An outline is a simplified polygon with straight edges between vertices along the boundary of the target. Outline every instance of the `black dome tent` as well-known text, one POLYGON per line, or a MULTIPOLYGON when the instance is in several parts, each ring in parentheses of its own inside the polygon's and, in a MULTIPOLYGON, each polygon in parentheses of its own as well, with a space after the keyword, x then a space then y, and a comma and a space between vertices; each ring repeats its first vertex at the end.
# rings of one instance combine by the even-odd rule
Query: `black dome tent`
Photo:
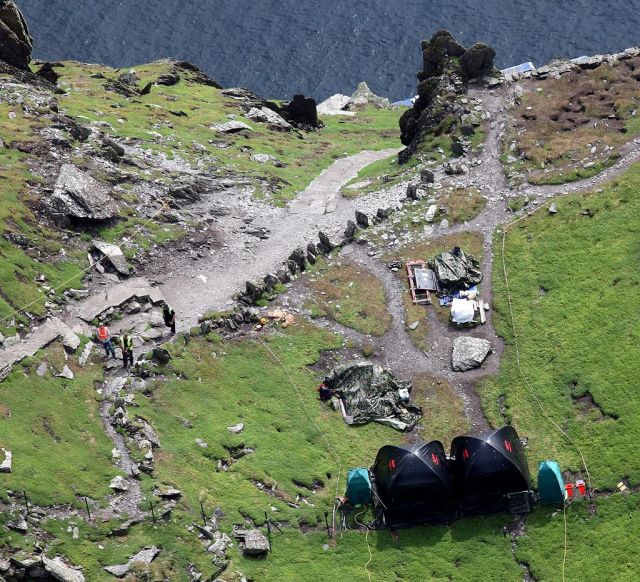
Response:
POLYGON ((528 466, 522 445, 514 428, 509 425, 500 429, 475 435, 458 436, 452 441, 450 465, 452 475, 456 488, 456 494, 461 506, 462 513, 466 515, 491 513, 509 509, 508 494, 527 492, 530 488, 530 479, 528 466))
POLYGON ((442 443, 437 440, 425 444, 402 446, 386 445, 379 450, 372 471, 375 478, 376 493, 383 507, 386 525, 394 527, 423 523, 440 523, 450 521, 455 518, 456 508, 453 485, 448 469, 446 455, 442 443))

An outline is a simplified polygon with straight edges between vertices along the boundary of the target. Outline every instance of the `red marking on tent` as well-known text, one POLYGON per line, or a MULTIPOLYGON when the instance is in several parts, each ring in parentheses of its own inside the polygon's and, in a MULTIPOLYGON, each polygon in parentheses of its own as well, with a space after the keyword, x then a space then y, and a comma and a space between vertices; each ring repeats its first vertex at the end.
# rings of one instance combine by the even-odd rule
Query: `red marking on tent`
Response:
POLYGON ((394 458, 390 459, 388 464, 389 468, 391 471, 395 470, 396 467, 396 463, 394 458))
POLYGON ((507 451, 511 453, 512 451, 512 446, 510 442, 510 441, 505 439, 504 442, 505 447, 507 451))
POLYGON ((435 453, 432 452, 431 454, 433 463, 437 465, 441 464, 440 463, 440 461, 438 457, 435 453))
POLYGON ((470 455, 468 449, 464 449, 463 452, 463 459, 469 459, 470 455))

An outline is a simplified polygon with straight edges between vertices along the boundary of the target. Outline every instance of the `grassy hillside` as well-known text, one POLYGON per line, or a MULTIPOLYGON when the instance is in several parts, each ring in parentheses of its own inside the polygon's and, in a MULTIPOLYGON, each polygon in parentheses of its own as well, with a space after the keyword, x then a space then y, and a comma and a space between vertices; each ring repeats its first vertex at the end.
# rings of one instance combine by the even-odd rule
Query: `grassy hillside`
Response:
MULTIPOLYGON (((636 291, 639 282, 637 267, 639 256, 637 228, 640 218, 640 166, 636 165, 620 178, 606 185, 603 192, 568 196, 557 201, 558 214, 553 216, 543 210, 508 231, 504 258, 508 269, 514 316, 524 374, 548 414, 581 445, 595 486, 601 489, 613 489, 621 479, 635 485, 640 484, 640 464, 633 453, 635 437, 640 429, 640 400, 635 385, 640 355, 636 322, 640 316, 640 303, 636 291)), ((532 458, 556 458, 575 473, 583 473, 577 450, 542 418, 531 393, 525 385, 516 366, 506 292, 501 269, 502 258, 498 252, 494 280, 498 329, 507 342, 507 352, 498 378, 487 383, 483 391, 485 408, 493 422, 512 421, 528 439, 532 458), (504 400, 505 412, 500 414, 498 400, 504 400)), ((501 244, 501 236, 497 234, 497 249, 501 244)))

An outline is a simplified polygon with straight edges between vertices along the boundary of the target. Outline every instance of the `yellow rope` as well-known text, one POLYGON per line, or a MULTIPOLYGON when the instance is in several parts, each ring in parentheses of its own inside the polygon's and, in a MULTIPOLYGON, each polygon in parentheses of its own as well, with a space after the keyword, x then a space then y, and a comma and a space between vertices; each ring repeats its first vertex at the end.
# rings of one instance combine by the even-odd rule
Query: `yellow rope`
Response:
POLYGON ((365 506, 361 512, 354 517, 354 521, 359 525, 360 525, 366 529, 365 540, 367 546, 368 554, 369 552, 369 557, 368 561, 364 564, 364 568, 366 573, 368 577, 368 581, 371 582, 371 573, 368 567, 372 560, 372 553, 370 545, 368 541, 368 536, 370 531, 369 527, 359 521, 358 518, 359 517, 366 512, 367 507, 365 506))

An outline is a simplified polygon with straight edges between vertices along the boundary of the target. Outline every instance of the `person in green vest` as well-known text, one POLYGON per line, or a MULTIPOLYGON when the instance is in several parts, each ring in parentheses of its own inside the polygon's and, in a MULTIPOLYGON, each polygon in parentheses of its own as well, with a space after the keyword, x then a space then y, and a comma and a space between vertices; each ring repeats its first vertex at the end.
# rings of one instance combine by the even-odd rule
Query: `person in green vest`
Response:
POLYGON ((169 306, 170 305, 165 304, 163 308, 163 318, 166 326, 171 328, 172 335, 176 333, 176 315, 174 309, 169 306))
POLYGON ((118 344, 122 352, 123 362, 124 368, 127 368, 129 364, 133 367, 133 338, 129 332, 125 332, 121 334, 118 340, 118 344))

